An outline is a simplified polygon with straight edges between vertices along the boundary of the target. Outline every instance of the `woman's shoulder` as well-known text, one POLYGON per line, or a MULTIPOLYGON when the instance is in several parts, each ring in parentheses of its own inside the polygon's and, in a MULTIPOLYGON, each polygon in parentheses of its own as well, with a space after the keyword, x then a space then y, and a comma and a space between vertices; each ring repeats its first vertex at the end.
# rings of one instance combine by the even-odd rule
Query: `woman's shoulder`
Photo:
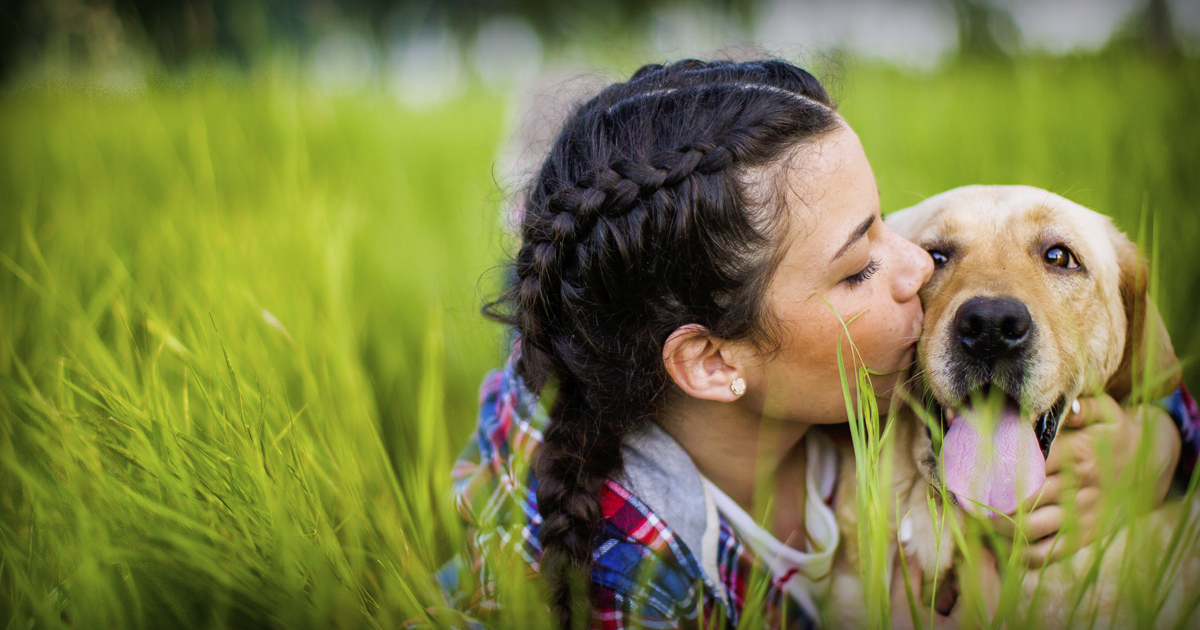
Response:
POLYGON ((603 514, 601 530, 595 544, 592 572, 594 618, 598 620, 620 617, 636 619, 639 623, 651 626, 673 619, 676 624, 696 619, 699 608, 711 609, 713 598, 697 557, 658 514, 618 481, 610 479, 604 483, 599 496, 603 514))
POLYGON ((468 523, 479 524, 503 517, 502 512, 516 504, 526 503, 529 495, 523 481, 535 450, 540 443, 547 419, 536 397, 513 372, 511 364, 504 369, 491 371, 484 378, 479 391, 479 411, 475 430, 468 439, 451 471, 453 501, 459 513, 468 523))
MULTIPOLYGON (((624 467, 603 483, 598 494, 602 517, 593 550, 592 585, 593 627, 621 628, 631 624, 646 627, 691 626, 702 620, 721 618, 736 626, 757 564, 733 527, 706 501, 700 476, 683 448, 653 423, 633 435, 623 450, 624 467)), ((458 509, 471 528, 471 537, 491 537, 491 529, 513 523, 514 514, 525 517, 502 538, 519 544, 517 552, 536 571, 541 553, 539 534, 541 519, 536 500, 538 480, 530 464, 541 441, 546 418, 535 397, 517 379, 498 370, 488 375, 481 386, 478 422, 453 470, 453 494, 458 509)))

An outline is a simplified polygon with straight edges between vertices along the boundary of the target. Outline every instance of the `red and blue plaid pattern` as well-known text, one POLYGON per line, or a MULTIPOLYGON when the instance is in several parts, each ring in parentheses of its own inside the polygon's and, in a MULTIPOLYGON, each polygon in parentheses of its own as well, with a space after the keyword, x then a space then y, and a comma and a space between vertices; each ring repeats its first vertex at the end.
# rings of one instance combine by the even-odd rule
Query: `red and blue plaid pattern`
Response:
POLYGON ((1197 457, 1200 452, 1200 409, 1185 386, 1181 384, 1174 394, 1158 403, 1169 413, 1179 429, 1182 442, 1180 458, 1175 477, 1176 481, 1185 486, 1190 482, 1196 467, 1197 457))
MULTIPOLYGON (((599 492, 603 519, 593 552, 591 599, 593 628, 609 630, 628 627, 661 628, 693 627, 716 628, 737 626, 752 583, 763 585, 767 623, 775 627, 814 627, 799 606, 771 580, 763 578, 763 569, 723 517, 717 547, 719 576, 705 576, 697 557, 641 499, 619 484, 608 479, 599 492)), ((513 368, 516 352, 504 370, 490 372, 481 386, 479 424, 473 438, 464 450, 452 473, 456 506, 471 525, 471 547, 475 554, 469 565, 482 591, 452 598, 469 611, 485 612, 497 605, 491 593, 494 581, 481 550, 520 543, 518 551, 532 569, 531 576, 537 571, 541 547, 537 534, 542 521, 535 502, 537 481, 527 465, 541 439, 546 417, 513 368)), ((453 573, 462 564, 451 564, 439 576, 447 590, 454 590, 459 581, 453 573)))

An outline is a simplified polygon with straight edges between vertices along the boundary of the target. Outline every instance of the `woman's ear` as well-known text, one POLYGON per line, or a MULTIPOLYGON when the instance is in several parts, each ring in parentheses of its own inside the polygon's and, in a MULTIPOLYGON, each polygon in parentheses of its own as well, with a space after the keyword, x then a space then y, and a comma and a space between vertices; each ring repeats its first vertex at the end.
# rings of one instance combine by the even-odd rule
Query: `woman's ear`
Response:
POLYGON ((695 324, 689 324, 676 329, 666 340, 663 350, 664 365, 673 382, 688 395, 696 398, 720 402, 729 402, 738 399, 731 386, 734 380, 743 376, 740 355, 734 348, 734 343, 714 337, 705 327, 695 324))

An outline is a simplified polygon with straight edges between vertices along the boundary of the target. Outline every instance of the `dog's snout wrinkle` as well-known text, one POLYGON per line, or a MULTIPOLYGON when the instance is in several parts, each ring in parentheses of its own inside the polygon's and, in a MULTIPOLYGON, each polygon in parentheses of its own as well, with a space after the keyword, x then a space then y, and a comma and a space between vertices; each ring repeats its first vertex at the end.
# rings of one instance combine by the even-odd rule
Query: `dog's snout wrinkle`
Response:
POLYGON ((989 364, 1013 354, 1022 349, 1030 337, 1029 333, 1032 327, 1032 318, 1026 306, 1014 298, 975 297, 963 303, 955 314, 954 327, 959 343, 970 357, 989 364))

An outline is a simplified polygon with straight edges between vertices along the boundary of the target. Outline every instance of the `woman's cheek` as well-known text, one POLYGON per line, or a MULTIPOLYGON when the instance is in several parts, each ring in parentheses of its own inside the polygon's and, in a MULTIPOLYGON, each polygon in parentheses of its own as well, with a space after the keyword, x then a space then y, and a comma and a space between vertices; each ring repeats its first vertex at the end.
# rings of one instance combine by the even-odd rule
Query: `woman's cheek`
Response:
POLYGON ((843 319, 849 321, 852 317, 854 321, 849 324, 848 329, 856 345, 862 351, 865 344, 871 344, 880 332, 880 327, 888 327, 893 325, 888 314, 890 300, 884 300, 885 294, 882 282, 873 282, 869 280, 869 286, 860 286, 855 294, 850 295, 852 300, 847 309, 842 312, 843 319))
MULTIPOLYGON (((860 333, 862 340, 856 342, 868 365, 874 369, 881 371, 888 371, 896 368, 896 354, 904 344, 901 338, 909 321, 908 314, 892 300, 877 299, 861 318, 863 325, 860 333)), ((884 283, 879 283, 880 288, 884 283)))

